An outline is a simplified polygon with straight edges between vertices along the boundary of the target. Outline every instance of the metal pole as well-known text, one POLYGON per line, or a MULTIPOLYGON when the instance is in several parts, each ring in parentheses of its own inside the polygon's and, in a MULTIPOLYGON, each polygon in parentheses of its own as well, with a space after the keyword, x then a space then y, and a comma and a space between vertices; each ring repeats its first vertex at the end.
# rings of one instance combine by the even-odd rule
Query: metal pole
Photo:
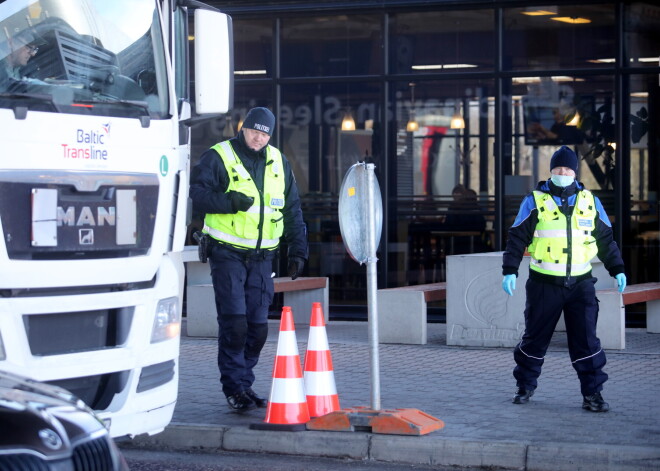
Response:
POLYGON ((377 231, 376 226, 374 195, 375 187, 374 183, 375 175, 374 173, 375 165, 371 163, 366 164, 367 176, 367 250, 368 254, 367 267, 367 285, 369 329, 371 376, 371 408, 374 410, 381 410, 380 397, 379 352, 378 316, 377 301, 377 265, 376 250, 377 244, 375 239, 377 231))

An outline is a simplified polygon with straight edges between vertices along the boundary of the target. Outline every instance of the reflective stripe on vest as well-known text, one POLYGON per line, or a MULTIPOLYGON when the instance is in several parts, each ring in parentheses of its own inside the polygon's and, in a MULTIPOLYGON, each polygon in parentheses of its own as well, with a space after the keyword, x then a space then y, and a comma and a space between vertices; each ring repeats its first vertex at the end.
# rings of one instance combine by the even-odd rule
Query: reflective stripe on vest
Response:
POLYGON ((278 149, 267 145, 263 195, 257 188, 249 173, 244 167, 242 162, 235 153, 229 141, 224 141, 211 147, 217 152, 227 171, 229 182, 227 191, 237 191, 254 198, 254 204, 245 211, 240 211, 235 214, 206 214, 204 221, 205 225, 203 231, 219 241, 237 247, 247 249, 273 249, 277 247, 283 231, 283 217, 281 210, 284 205, 284 192, 285 186, 282 156, 278 149))
POLYGON ((597 248, 592 232, 595 227, 595 219, 597 215, 593 193, 583 189, 577 194, 574 211, 570 219, 571 227, 567 228, 567 218, 559 209, 551 194, 538 191, 533 192, 538 214, 538 222, 534 232, 533 240, 528 249, 531 255, 530 269, 545 274, 556 276, 576 276, 588 273, 591 269, 591 261, 597 253, 597 248), (568 254, 569 239, 571 250, 568 254))
MULTIPOLYGON (((566 275, 567 264, 548 262, 539 261, 532 258, 530 261, 530 265, 539 269, 535 271, 538 271, 544 273, 554 274, 554 272, 558 272, 562 276, 566 275)), ((581 274, 586 273, 591 269, 591 262, 580 264, 571 264, 572 272, 577 272, 581 274)))
MULTIPOLYGON (((203 232, 207 233, 216 239, 223 241, 228 242, 233 245, 238 245, 246 243, 253 243, 255 247, 258 240, 254 239, 252 240, 244 239, 228 234, 212 228, 204 224, 203 232)), ((270 245, 272 244, 277 245, 280 239, 274 239, 270 240, 262 239, 262 246, 270 245)))

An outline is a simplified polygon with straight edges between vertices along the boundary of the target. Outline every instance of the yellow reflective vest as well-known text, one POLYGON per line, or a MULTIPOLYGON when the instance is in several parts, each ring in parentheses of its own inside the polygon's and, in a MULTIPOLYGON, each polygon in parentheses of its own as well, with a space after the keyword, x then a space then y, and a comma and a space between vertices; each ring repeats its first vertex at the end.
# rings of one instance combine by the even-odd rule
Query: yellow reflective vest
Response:
POLYGON ((285 201, 285 183, 283 163, 280 151, 274 147, 268 145, 266 151, 266 161, 270 163, 265 166, 263 195, 259 190, 232 147, 228 140, 210 147, 218 153, 224 164, 229 177, 229 184, 226 191, 237 191, 254 198, 254 204, 246 211, 240 211, 235 214, 206 214, 203 231, 220 242, 244 249, 273 249, 277 247, 283 232, 283 215, 281 211, 284 207, 285 201))
POLYGON ((575 207, 572 215, 569 219, 560 210, 551 194, 535 190, 533 194, 538 212, 538 222, 535 229, 532 242, 528 249, 531 256, 530 269, 543 274, 558 276, 578 276, 589 272, 592 268, 590 262, 597 253, 596 239, 591 235, 595 227, 597 213, 593 194, 587 190, 580 190, 576 196, 575 207))

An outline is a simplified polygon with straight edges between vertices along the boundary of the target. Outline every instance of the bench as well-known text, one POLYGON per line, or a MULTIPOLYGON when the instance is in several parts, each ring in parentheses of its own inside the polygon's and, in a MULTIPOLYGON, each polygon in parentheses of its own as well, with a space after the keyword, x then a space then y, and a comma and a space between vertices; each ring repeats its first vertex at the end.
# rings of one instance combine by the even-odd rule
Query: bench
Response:
POLYGON ((599 313, 598 326, 606 328, 599 328, 597 333, 604 348, 614 348, 610 345, 617 345, 621 349, 625 349, 625 306, 631 304, 646 303, 646 311, 647 333, 660 333, 660 282, 649 282, 627 286, 623 293, 619 293, 616 288, 604 289, 598 289, 596 295, 599 300, 599 313))
MULTIPOLYGON (((209 264, 202 263, 197 259, 197 246, 186 246, 182 257, 186 267, 187 280, 186 286, 187 328, 188 336, 214 337, 218 335, 217 315, 214 292, 211 280, 209 264)), ((311 314, 312 302, 321 302, 326 323, 329 315, 329 289, 327 277, 300 277, 292 281, 290 277, 273 278, 275 293, 284 293, 284 305, 291 306, 295 324, 308 326, 311 314)))
POLYGON ((377 292, 379 341, 383 343, 418 344, 424 345, 427 343, 427 303, 446 299, 446 282, 435 283, 380 289, 377 292))

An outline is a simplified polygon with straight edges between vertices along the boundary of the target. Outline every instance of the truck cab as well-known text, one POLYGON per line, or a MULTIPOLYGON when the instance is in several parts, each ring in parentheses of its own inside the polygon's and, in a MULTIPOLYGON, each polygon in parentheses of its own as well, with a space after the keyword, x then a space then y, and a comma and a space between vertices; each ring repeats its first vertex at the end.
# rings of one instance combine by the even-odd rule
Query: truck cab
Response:
POLYGON ((195 117, 225 113, 231 106, 233 64, 230 18, 198 2, 142 0, 81 0, 74 2, 67 0, 6 0, 0 4, 0 207, 0 368, 64 387, 85 401, 109 425, 112 436, 159 432, 170 422, 177 396, 179 341, 184 273, 181 257, 190 213, 187 184, 190 167, 190 122, 195 117), (191 95, 190 49, 199 68, 195 75, 195 95, 191 95), (190 47, 189 23, 194 26, 194 47, 190 47))

